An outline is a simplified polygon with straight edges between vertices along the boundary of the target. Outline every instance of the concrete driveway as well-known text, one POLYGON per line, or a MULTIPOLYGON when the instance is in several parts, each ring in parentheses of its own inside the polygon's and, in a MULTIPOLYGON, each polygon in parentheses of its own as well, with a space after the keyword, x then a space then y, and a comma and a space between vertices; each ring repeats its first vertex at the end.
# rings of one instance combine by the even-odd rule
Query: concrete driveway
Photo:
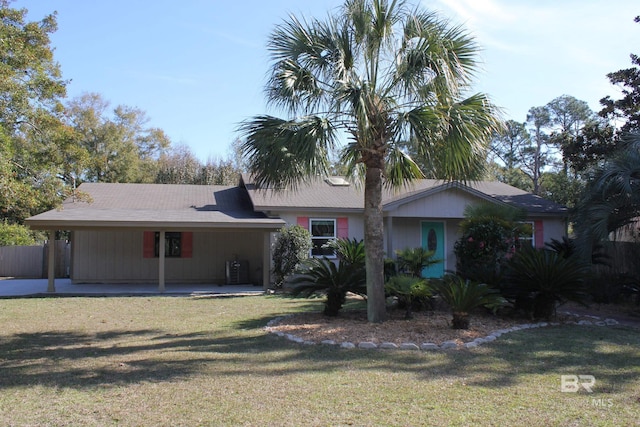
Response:
POLYGON ((0 279, 0 297, 53 296, 115 296, 120 295, 124 296, 139 295, 171 295, 194 296, 225 294, 259 295, 265 293, 261 286, 246 285, 230 285, 226 286, 191 284, 166 284, 164 292, 158 292, 158 284, 72 284, 70 279, 56 279, 55 284, 56 291, 52 293, 47 292, 48 279, 0 279))

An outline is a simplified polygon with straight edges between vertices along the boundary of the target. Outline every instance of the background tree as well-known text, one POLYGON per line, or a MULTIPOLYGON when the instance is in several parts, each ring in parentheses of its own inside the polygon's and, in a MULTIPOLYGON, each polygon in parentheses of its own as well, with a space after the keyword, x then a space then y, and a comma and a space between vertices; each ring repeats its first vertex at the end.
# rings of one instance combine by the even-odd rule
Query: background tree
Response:
POLYGON ((81 178, 86 181, 99 182, 153 182, 156 178, 158 161, 170 144, 170 139, 158 128, 145 127, 148 119, 142 110, 125 106, 118 106, 111 111, 108 110, 109 104, 101 95, 94 93, 87 93, 68 102, 67 111, 68 120, 78 138, 78 145, 86 150, 89 156, 81 178))
POLYGON ((202 164, 198 158, 193 153, 189 147, 185 145, 178 145, 171 148, 161 155, 158 161, 158 169, 155 182, 162 184, 194 184, 199 182, 200 178, 200 171, 202 164))
POLYGON ((532 180, 523 170, 528 161, 528 155, 531 150, 531 137, 528 132, 524 123, 520 123, 513 120, 508 120, 505 124, 504 128, 494 134, 491 144, 491 153, 495 158, 490 162, 494 164, 494 168, 490 172, 490 178, 495 179, 524 190, 532 191, 533 187, 532 180))
POLYGON ((368 319, 374 323, 385 319, 383 224, 381 199, 383 186, 397 186, 424 175, 403 149, 402 142, 415 142, 417 155, 424 159, 435 158, 434 153, 438 153, 438 173, 448 179, 463 179, 483 165, 489 137, 499 127, 494 108, 484 94, 466 96, 476 67, 477 44, 461 27, 453 26, 435 14, 402 2, 379 0, 347 0, 341 9, 323 21, 305 21, 293 16, 277 27, 268 40, 273 67, 267 89, 269 103, 288 112, 290 118, 282 119, 267 115, 257 116, 240 126, 245 139, 242 150, 258 187, 293 187, 313 174, 327 175, 329 168, 328 153, 336 144, 341 131, 349 138, 342 157, 352 174, 364 176, 364 226, 366 257, 368 319))
POLYGON ((555 128, 549 138, 549 143, 557 148, 562 153, 563 169, 564 174, 568 176, 570 166, 568 153, 575 144, 585 124, 591 120, 594 114, 586 102, 569 95, 563 95, 549 102, 546 107, 549 113, 551 125, 555 128))
POLYGON ((66 82, 62 79, 59 66, 54 60, 49 36, 57 29, 55 15, 49 15, 38 22, 26 22, 26 9, 12 9, 7 0, 0 0, 0 219, 11 223, 20 222, 27 216, 53 206, 60 196, 63 183, 56 178, 62 167, 60 155, 49 155, 65 149, 65 145, 55 145, 65 139, 58 137, 62 128, 60 117, 66 82))
POLYGON ((188 146, 181 145, 172 148, 162 155, 158 161, 157 172, 155 183, 172 184, 220 185, 233 185, 237 184, 240 171, 236 166, 237 162, 232 159, 223 159, 209 158, 207 162, 203 163, 196 157, 188 146))
POLYGON ((60 99, 64 97, 66 92, 66 82, 62 80, 59 66, 54 60, 49 35, 58 29, 54 13, 37 22, 25 22, 27 9, 13 9, 9 7, 10 1, 0 0, 0 94, 0 124, 9 135, 20 132, 19 125, 25 123, 35 126, 38 116, 54 114, 61 110, 60 99))
POLYGON ((595 116, 586 103, 569 95, 561 95, 543 106, 530 108, 526 124, 508 120, 503 131, 494 135, 491 147, 494 158, 490 159, 489 178, 496 179, 570 207, 575 206, 585 184, 584 174, 607 153, 606 134, 611 129, 595 116))
MULTIPOLYGON (((604 117, 612 121, 624 121, 619 132, 640 132, 640 57, 634 54, 630 54, 631 62, 636 66, 629 68, 606 74, 612 84, 621 86, 623 98, 615 100, 608 96, 601 99, 600 102, 603 107, 599 114, 604 117)), ((640 24, 640 16, 636 16, 634 21, 640 24)))
POLYGON ((522 169, 530 178, 532 182, 534 194, 540 194, 540 189, 542 169, 549 161, 545 148, 549 141, 549 136, 544 130, 551 126, 551 117, 548 109, 544 107, 532 107, 527 114, 527 122, 531 129, 532 145, 526 148, 524 153, 527 160, 523 165, 522 169))

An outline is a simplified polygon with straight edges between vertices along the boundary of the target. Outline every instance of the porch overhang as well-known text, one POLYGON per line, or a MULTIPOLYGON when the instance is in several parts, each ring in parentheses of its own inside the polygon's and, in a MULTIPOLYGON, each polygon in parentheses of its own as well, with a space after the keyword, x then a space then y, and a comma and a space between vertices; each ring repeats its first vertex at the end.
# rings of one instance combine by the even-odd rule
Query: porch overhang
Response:
MULTIPOLYGON (((264 237, 260 243, 263 247, 263 263, 269 266, 270 258, 270 233, 279 231, 287 223, 279 218, 270 218, 263 215, 243 212, 197 211, 170 211, 107 209, 98 211, 89 209, 72 209, 68 210, 52 210, 27 219, 25 223, 34 230, 47 230, 50 241, 54 241, 56 231, 82 231, 87 230, 110 231, 117 230, 140 231, 157 231, 161 233, 161 240, 164 240, 164 233, 169 231, 188 232, 235 231, 239 232, 254 231, 262 232, 264 237)), ((165 266, 164 245, 160 245, 160 254, 158 261, 158 291, 163 292, 165 288, 165 266)), ((54 256, 52 247, 49 251, 48 292, 55 292, 54 256)), ((267 286, 269 281, 269 269, 265 267, 263 277, 263 286, 267 286)))
POLYGON ((53 210, 29 218, 24 222, 31 228, 37 230, 81 230, 114 229, 143 230, 201 231, 221 229, 228 230, 249 230, 277 231, 285 225, 285 221, 279 218, 271 218, 259 215, 249 215, 244 212, 201 211, 191 212, 182 210, 178 211, 137 210, 133 211, 122 209, 109 209, 96 211, 88 209, 73 209, 71 210, 53 210))

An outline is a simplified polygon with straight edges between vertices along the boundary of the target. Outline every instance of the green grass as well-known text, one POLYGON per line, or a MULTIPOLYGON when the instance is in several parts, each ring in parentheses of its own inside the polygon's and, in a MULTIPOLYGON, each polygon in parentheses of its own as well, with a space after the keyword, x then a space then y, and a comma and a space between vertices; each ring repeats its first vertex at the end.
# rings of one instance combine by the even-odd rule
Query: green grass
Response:
POLYGON ((629 328, 570 326, 529 330, 504 335, 498 340, 474 350, 440 352, 347 350, 325 346, 302 346, 266 333, 261 329, 272 317, 304 310, 321 310, 321 301, 272 297, 200 299, 181 297, 134 297, 126 298, 60 298, 0 300, 0 425, 256 425, 320 425, 604 425, 616 426, 635 425, 640 411, 640 332, 629 328), (560 375, 595 375, 594 393, 560 393, 560 375))

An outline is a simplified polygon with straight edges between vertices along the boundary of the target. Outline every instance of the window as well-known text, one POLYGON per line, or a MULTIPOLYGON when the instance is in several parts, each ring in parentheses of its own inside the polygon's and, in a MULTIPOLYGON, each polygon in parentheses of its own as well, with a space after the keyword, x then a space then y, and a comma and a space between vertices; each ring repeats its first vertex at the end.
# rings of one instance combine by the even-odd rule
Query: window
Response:
MULTIPOLYGON (((193 233, 185 231, 186 232, 165 232, 165 257, 182 258, 192 258, 193 254, 193 233)), ((143 231, 143 258, 159 258, 159 242, 160 232, 152 231, 143 231)))
MULTIPOLYGON (((165 257, 173 257, 177 258, 181 257, 181 243, 182 233, 178 232, 165 232, 165 257)), ((155 232, 155 237, 154 256, 159 258, 159 246, 160 232, 155 232)))
POLYGON ((310 219, 309 223, 313 246, 311 250, 311 255, 315 257, 325 256, 330 257, 335 257, 335 253, 332 248, 322 247, 329 242, 336 239, 336 221, 333 219, 310 219))
POLYGON ((521 247, 526 247, 528 246, 535 247, 535 243, 534 238, 535 237, 534 230, 534 222, 522 222, 520 227, 521 232, 519 236, 518 236, 521 247))

